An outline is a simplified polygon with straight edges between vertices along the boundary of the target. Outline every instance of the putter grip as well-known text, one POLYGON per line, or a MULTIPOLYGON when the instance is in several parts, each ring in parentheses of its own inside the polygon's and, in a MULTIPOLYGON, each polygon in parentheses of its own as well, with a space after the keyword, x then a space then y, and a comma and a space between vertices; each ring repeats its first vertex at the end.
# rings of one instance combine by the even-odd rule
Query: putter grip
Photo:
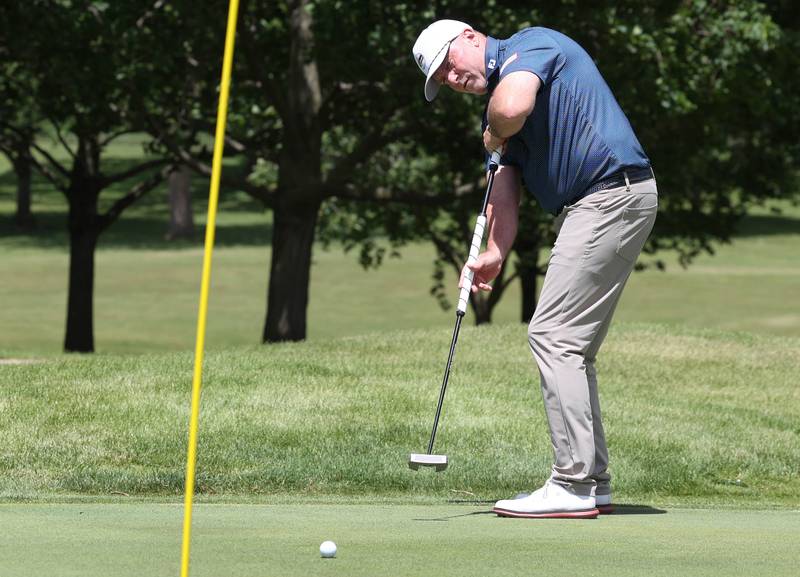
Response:
MULTIPOLYGON (((480 251, 487 219, 486 215, 480 215, 477 218, 467 263, 469 264, 476 261, 480 251)), ((472 270, 467 268, 464 274, 458 302, 457 310, 462 314, 466 312, 474 274, 472 270)))
POLYGON ((490 169, 496 170, 500 163, 501 155, 501 150, 499 149, 492 152, 490 158, 490 169))

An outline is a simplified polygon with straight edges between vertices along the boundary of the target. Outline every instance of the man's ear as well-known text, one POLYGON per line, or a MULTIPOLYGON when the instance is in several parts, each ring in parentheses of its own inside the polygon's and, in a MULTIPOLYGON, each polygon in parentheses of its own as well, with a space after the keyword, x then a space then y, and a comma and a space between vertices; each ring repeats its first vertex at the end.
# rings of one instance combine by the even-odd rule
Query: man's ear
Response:
POLYGON ((472 29, 466 29, 462 34, 469 44, 471 44, 476 47, 480 45, 480 41, 476 32, 472 29))

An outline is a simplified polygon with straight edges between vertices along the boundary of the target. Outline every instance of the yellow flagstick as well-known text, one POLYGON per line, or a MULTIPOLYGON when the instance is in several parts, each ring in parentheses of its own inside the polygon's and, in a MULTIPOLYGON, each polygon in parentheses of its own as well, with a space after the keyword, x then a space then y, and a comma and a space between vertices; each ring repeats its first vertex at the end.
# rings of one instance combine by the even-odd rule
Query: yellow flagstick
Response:
POLYGON ((223 63, 214 147, 204 254, 193 379, 189 439, 186 471, 185 502, 181 567, 181 577, 188 577, 190 552, 192 507, 194 490, 198 420, 202 374, 203 358, 211 267, 211 259, 214 245, 215 229, 227 112, 239 0, 230 0, 223 63))

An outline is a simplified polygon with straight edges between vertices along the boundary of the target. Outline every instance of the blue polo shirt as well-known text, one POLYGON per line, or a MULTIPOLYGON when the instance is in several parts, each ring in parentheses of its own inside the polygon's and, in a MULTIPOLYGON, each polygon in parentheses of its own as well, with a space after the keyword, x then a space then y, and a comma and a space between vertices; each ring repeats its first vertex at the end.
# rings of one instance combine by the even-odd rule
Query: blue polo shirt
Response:
MULTIPOLYGON (((528 71, 537 75, 541 81, 534 108, 520 131, 509 139, 501 164, 514 165, 520 168, 525 186, 534 195, 545 210, 557 214, 566 205, 581 197, 591 185, 621 170, 637 167, 648 167, 650 163, 629 122, 591 58, 577 43, 559 32, 541 27, 533 27, 521 31, 504 41, 488 37, 486 48, 486 66, 489 95, 505 76, 513 72, 528 71)), ((487 121, 484 111, 484 129, 487 121)))

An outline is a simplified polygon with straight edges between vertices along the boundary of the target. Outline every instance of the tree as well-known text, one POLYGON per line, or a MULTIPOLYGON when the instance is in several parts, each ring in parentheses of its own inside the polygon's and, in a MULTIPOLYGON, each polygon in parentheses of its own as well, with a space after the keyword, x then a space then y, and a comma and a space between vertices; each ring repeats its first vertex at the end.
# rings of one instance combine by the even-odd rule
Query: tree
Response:
MULTIPOLYGON (((401 114, 408 100, 391 89, 406 84, 395 79, 411 76, 405 65, 407 49, 404 41, 414 27, 404 27, 414 12, 412 7, 374 2, 355 3, 342 12, 339 2, 296 0, 285 2, 247 2, 241 11, 228 143, 243 159, 242 176, 228 175, 227 181, 252 194, 273 210, 273 232, 268 301, 263 341, 297 340, 305 338, 310 266, 320 207, 327 198, 370 196, 374 193, 358 185, 360 165, 409 129, 401 114), (387 69, 387 65, 401 62, 405 64, 387 69)), ((182 19, 198 23, 185 29, 196 32, 190 43, 199 50, 204 50, 200 42, 220 2, 206 3, 201 7, 180 3, 182 19)), ((166 133, 157 136, 173 153, 194 168, 207 173, 202 156, 166 133)), ((208 94, 216 85, 203 70, 196 69, 194 84, 208 94)))
POLYGON ((168 199, 170 210, 170 222, 166 237, 169 241, 180 238, 192 239, 194 235, 194 226, 191 199, 191 178, 192 172, 190 168, 184 165, 180 165, 170 172, 168 179, 168 199))
POLYGON ((32 78, 10 56, 7 42, 4 35, 0 39, 0 117, 3 121, 0 125, 0 150, 9 160, 17 179, 17 205, 14 222, 19 230, 30 230, 36 225, 31 209, 31 164, 30 149, 36 134, 36 128, 39 120, 37 108, 30 94, 32 87, 32 78))
MULTIPOLYGON (((138 44, 147 41, 147 29, 137 23, 142 14, 137 2, 110 3, 83 0, 37 0, 23 5, 3 7, 3 27, 15 34, 5 34, 11 55, 35 81, 34 98, 43 118, 50 127, 69 161, 65 163, 36 142, 32 143, 32 163, 65 197, 69 205, 68 223, 70 254, 67 318, 64 349, 71 352, 90 352, 94 350, 93 319, 94 256, 99 236, 120 217, 123 211, 163 180, 166 172, 158 170, 168 163, 163 157, 148 159, 114 173, 107 173, 102 170, 104 152, 116 138, 136 130, 142 95, 148 92, 150 78, 147 67, 132 56, 138 44), (113 185, 119 185, 134 178, 138 180, 104 212, 99 211, 99 197, 113 185)), ((14 129, 3 121, 5 129, 14 129)))

